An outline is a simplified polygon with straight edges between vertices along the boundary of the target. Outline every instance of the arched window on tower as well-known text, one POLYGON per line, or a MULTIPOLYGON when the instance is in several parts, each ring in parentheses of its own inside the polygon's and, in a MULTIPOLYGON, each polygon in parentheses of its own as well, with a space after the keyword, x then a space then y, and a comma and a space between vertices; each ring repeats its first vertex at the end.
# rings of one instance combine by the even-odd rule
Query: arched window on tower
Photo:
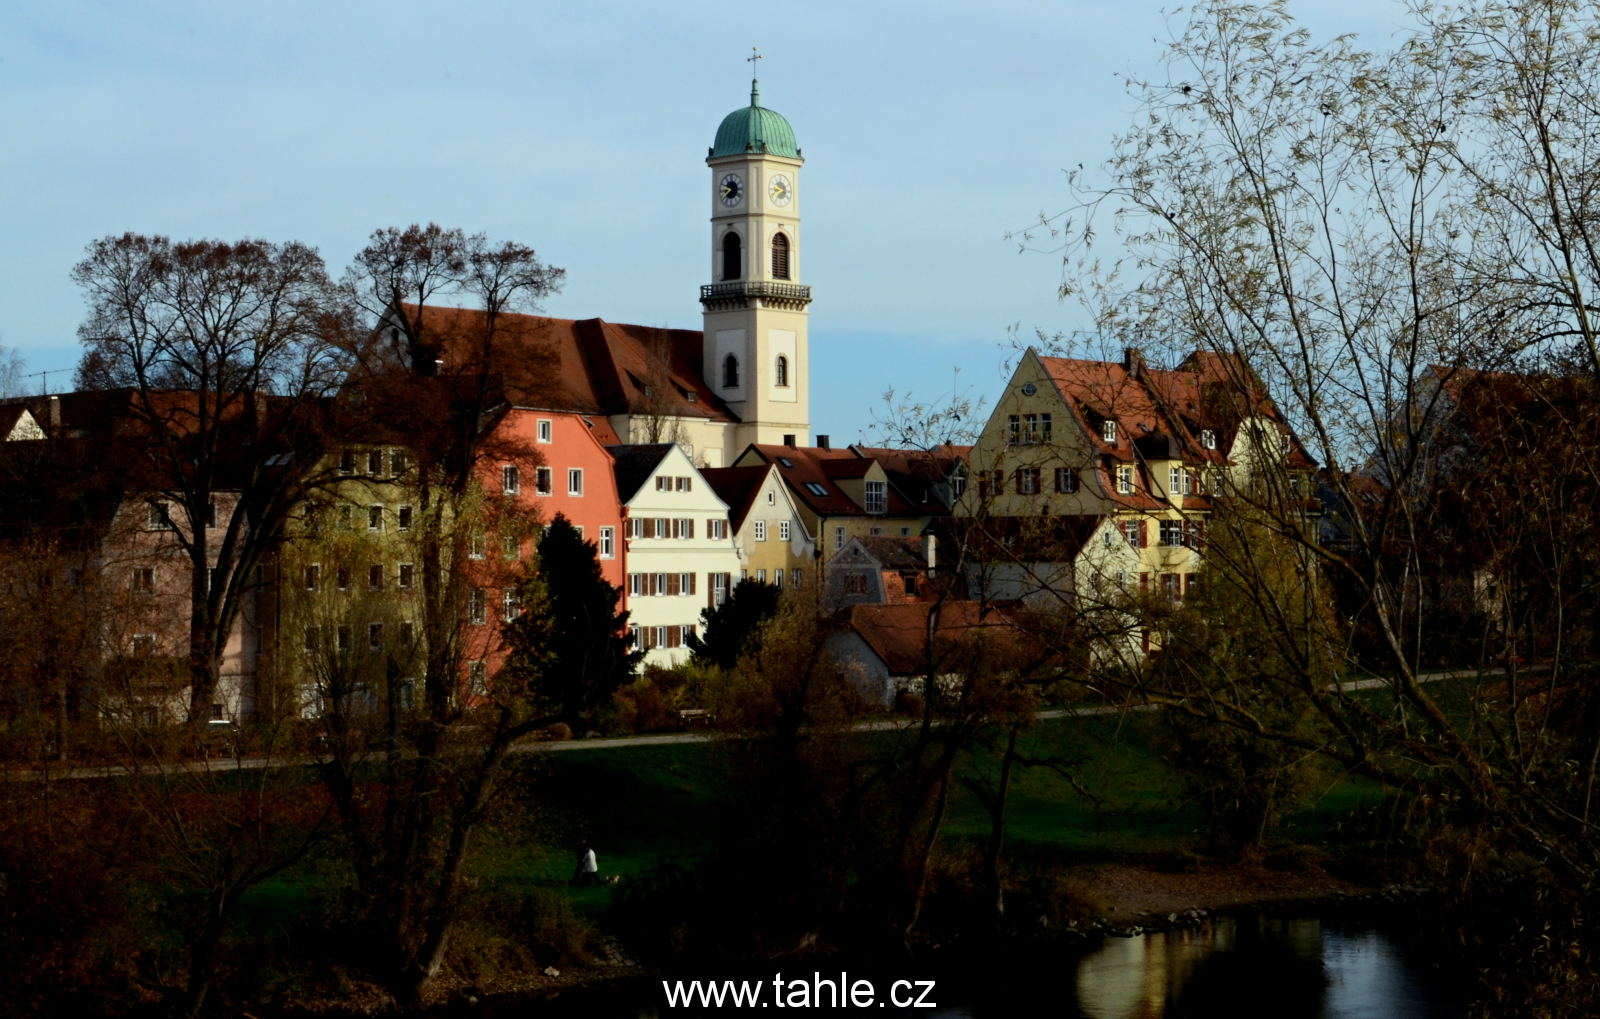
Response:
POLYGON ((740 235, 731 230, 724 237, 722 244, 722 266, 721 279, 725 281, 740 279, 742 273, 742 252, 740 235))
POLYGON ((783 355, 779 355, 776 360, 775 371, 775 385, 786 388, 789 384, 789 366, 787 358, 783 355))
POLYGON ((790 278, 790 248, 789 241, 785 234, 779 232, 774 238, 772 244, 772 276, 776 279, 786 280, 790 278))
POLYGON ((738 359, 732 354, 728 354, 723 363, 723 388, 738 388, 740 384, 739 379, 739 368, 738 359))

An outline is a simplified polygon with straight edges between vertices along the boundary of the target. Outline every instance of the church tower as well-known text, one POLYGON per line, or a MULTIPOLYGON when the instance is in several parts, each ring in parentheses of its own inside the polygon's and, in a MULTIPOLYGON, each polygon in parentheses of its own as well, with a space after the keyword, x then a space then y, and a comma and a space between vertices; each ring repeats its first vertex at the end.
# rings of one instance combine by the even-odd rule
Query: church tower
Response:
POLYGON ((799 445, 809 444, 808 315, 810 288, 801 284, 802 265, 800 171, 803 161, 791 127, 782 116, 761 106, 758 85, 753 79, 749 106, 731 113, 721 122, 706 161, 711 171, 711 283, 700 288, 704 315, 704 372, 706 384, 725 401, 741 423, 733 429, 725 461, 731 464, 749 443, 781 443, 791 434, 799 445))

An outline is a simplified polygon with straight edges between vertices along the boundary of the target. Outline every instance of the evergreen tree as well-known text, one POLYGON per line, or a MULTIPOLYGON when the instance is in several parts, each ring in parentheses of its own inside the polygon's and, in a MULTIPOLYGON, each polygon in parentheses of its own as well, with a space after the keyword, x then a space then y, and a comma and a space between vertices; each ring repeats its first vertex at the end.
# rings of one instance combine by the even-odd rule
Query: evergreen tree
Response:
MULTIPOLYGON (((628 630, 628 612, 618 610, 622 590, 604 580, 594 542, 587 542, 563 515, 558 514, 539 542, 539 570, 546 589, 549 663, 543 670, 542 694, 553 711, 574 724, 608 701, 618 687, 630 683, 645 652, 634 648, 628 630)), ((530 616, 525 612, 518 623, 530 616)))
POLYGON ((757 581, 744 581, 735 586, 721 606, 703 610, 701 616, 704 638, 692 633, 686 640, 696 662, 732 669, 744 653, 758 653, 759 648, 747 647, 762 622, 774 616, 778 608, 781 591, 777 586, 757 581))

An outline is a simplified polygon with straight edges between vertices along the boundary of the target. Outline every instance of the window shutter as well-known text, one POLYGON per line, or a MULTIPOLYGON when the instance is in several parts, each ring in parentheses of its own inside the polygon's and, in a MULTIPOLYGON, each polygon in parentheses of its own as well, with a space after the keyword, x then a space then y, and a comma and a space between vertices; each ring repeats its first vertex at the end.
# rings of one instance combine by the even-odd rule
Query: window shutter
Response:
POLYGON ((690 518, 684 521, 688 529, 687 538, 694 539, 695 535, 695 522, 693 518, 690 518))
POLYGON ((667 575, 667 594, 671 596, 679 595, 679 575, 675 573, 667 575))
POLYGON ((779 232, 774 238, 772 244, 772 274, 775 279, 786 280, 790 279, 790 248, 789 241, 785 234, 779 232))
POLYGON ((1144 520, 1139 520, 1139 547, 1143 548, 1149 547, 1148 530, 1148 521, 1144 520))
POLYGON ((697 574, 693 573, 687 574, 689 586, 687 594, 692 595, 697 594, 697 584, 696 580, 697 574))

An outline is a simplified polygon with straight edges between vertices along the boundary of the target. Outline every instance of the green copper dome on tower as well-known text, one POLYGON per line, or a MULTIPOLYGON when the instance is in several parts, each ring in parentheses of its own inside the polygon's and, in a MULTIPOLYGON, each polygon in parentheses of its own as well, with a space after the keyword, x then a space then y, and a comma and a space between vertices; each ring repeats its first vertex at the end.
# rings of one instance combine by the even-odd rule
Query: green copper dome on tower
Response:
POLYGON ((801 158, 791 125, 781 115, 760 105, 758 84, 753 80, 750 106, 734 111, 724 118, 716 133, 715 142, 707 158, 713 158, 751 153, 762 153, 792 158, 801 158))

